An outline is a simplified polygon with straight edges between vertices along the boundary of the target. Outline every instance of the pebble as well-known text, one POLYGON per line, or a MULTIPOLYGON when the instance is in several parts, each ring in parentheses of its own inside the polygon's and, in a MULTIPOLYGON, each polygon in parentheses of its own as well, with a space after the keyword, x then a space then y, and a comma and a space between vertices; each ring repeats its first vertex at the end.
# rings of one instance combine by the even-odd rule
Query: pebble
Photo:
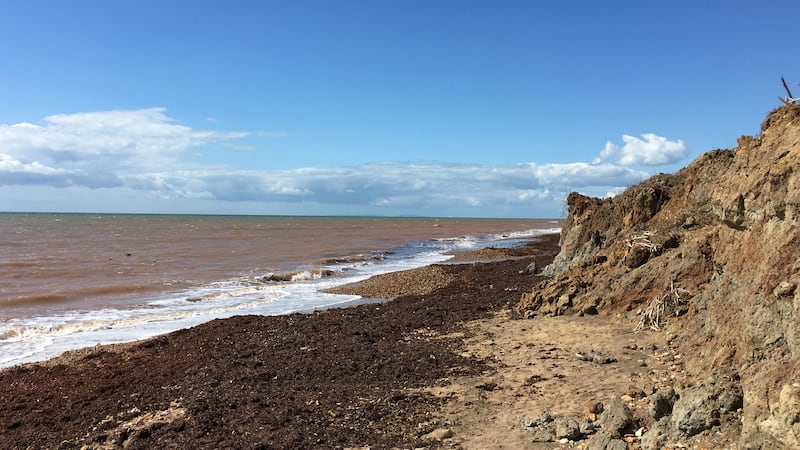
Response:
POLYGON ((452 430, 445 428, 439 428, 421 437, 425 440, 432 441, 441 441, 445 439, 449 438, 453 436, 452 430))

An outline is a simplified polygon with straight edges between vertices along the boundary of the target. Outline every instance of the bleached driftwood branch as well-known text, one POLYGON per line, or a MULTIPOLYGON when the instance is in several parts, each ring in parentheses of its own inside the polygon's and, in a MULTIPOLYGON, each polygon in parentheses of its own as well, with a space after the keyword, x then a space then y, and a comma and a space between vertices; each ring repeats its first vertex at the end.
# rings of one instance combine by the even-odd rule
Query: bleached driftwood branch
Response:
POLYGON ((639 332, 646 327, 659 332, 664 324, 664 319, 666 311, 669 306, 678 306, 686 303, 685 297, 690 293, 686 289, 675 286, 674 281, 671 281, 669 290, 662 295, 655 297, 641 314, 639 322, 633 332, 639 332))

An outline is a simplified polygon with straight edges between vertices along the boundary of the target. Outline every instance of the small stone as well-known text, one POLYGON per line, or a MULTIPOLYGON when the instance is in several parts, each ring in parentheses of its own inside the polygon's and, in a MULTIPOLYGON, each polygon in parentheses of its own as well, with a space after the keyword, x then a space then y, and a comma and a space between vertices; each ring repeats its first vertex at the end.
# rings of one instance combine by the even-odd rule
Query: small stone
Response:
POLYGON ((551 442, 555 440, 554 435, 548 431, 543 429, 535 429, 532 434, 531 441, 535 443, 546 442, 551 442))
POLYGON ((582 435, 587 436, 595 433, 596 429, 595 424, 591 420, 584 418, 579 423, 579 430, 582 435))
POLYGON ((453 434, 452 430, 445 428, 439 428, 427 434, 422 436, 422 440, 433 441, 441 441, 445 439, 452 438, 453 434))
POLYGON ((490 382, 486 382, 488 383, 483 383, 476 386, 477 388, 481 390, 490 392, 496 390, 498 386, 496 383, 490 382))
POLYGON ((620 439, 613 439, 606 445, 606 450, 628 450, 629 447, 625 441, 620 439))
POLYGON ((786 281, 782 281, 773 291, 773 295, 778 298, 783 297, 788 297, 793 295, 796 289, 796 284, 786 281))
POLYGON ((593 362, 599 364, 605 364, 618 361, 616 359, 593 349, 578 352, 575 354, 578 359, 585 361, 593 362))
POLYGON ((603 412, 604 408, 604 406, 602 402, 590 402, 587 404, 587 408, 590 414, 598 414, 603 412))
POLYGON ((537 266, 535 261, 533 261, 527 266, 525 270, 527 274, 536 274, 537 272, 537 266))
POLYGON ((580 311, 582 312, 586 315, 597 315, 598 313, 596 306, 592 305, 590 305, 585 307, 580 311))

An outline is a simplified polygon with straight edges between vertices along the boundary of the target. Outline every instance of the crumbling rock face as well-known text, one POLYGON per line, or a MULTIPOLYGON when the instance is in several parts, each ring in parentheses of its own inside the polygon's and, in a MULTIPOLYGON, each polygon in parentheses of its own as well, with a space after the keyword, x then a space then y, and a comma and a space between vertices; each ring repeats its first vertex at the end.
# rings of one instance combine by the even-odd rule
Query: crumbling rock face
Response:
MULTIPOLYGON (((515 310, 520 317, 572 314, 614 315, 644 329, 665 330, 677 337, 686 356, 686 374, 699 376, 711 369, 736 376, 744 397, 741 443, 747 448, 797 447, 800 442, 800 388, 795 383, 800 377, 800 238, 800 124, 800 104, 778 108, 768 115, 757 137, 741 137, 735 150, 716 150, 706 153, 674 175, 657 175, 613 198, 599 200, 574 193, 568 197, 569 215, 562 230, 560 255, 542 272, 551 277, 523 295, 515 310)), ((660 419, 675 425, 675 413, 660 419)))
POLYGON ((592 257, 605 247, 606 242, 616 240, 622 230, 631 228, 637 224, 644 223, 656 214, 669 198, 669 185, 673 177, 661 174, 652 178, 646 183, 629 188, 625 195, 618 197, 603 199, 592 198, 573 192, 567 198, 569 214, 562 229, 561 240, 561 252, 552 264, 545 268, 543 274, 547 276, 554 276, 568 268, 579 260, 592 257))

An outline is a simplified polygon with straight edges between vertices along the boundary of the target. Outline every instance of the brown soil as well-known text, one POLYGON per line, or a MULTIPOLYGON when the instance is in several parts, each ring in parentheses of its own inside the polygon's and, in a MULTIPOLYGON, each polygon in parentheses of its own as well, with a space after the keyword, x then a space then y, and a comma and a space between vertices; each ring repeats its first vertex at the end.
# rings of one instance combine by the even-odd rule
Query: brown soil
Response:
POLYGON ((447 400, 428 390, 449 386, 451 378, 476 375, 491 369, 483 354, 466 353, 463 341, 450 333, 470 333, 463 324, 511 307, 521 294, 542 279, 524 270, 534 259, 541 268, 556 254, 558 236, 547 236, 524 248, 498 252, 515 258, 489 262, 432 266, 428 269, 382 276, 387 291, 371 290, 371 295, 394 296, 406 293, 396 288, 398 278, 412 295, 403 295, 390 302, 278 317, 243 316, 220 320, 137 343, 98 347, 72 352, 49 362, 19 366, 0 371, 0 442, 4 448, 345 448, 349 447, 406 448, 443 445, 423 438, 443 424, 439 411, 447 400), (442 286, 437 280, 450 280, 442 286))

